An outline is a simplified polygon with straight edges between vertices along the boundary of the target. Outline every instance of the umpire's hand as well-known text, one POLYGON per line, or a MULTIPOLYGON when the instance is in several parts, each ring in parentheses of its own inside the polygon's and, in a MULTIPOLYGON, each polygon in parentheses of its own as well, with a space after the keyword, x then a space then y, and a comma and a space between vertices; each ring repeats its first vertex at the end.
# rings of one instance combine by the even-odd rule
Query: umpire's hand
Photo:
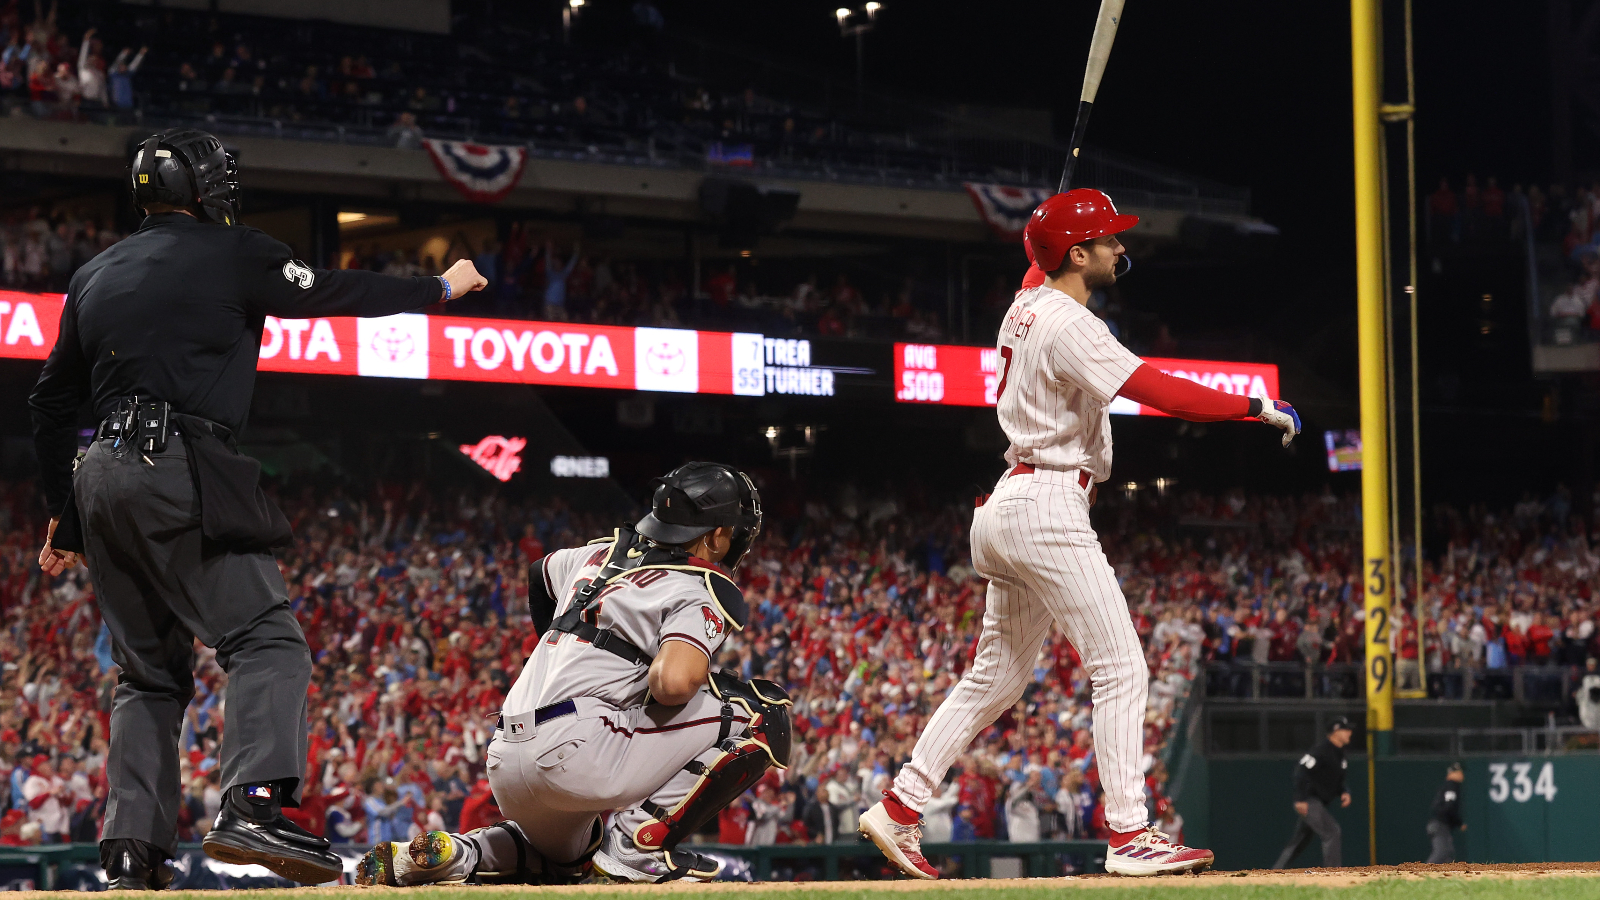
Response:
POLYGON ((450 286, 451 298, 458 298, 469 292, 479 291, 487 286, 487 281, 477 270, 473 262, 467 259, 458 259, 442 276, 450 286))
POLYGON ((59 518, 52 518, 48 523, 47 536, 39 557, 39 564, 44 572, 52 577, 76 566, 81 559, 76 552, 55 550, 52 546, 53 536, 59 522, 59 518))

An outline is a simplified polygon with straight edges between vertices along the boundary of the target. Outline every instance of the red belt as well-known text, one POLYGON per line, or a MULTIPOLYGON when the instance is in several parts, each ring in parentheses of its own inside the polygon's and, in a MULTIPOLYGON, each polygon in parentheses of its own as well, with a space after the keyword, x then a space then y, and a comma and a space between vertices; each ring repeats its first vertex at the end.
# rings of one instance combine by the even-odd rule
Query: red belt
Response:
MULTIPOLYGON (((1037 471, 1035 466, 1028 463, 1019 463, 1007 473, 1007 478, 1018 475, 1031 474, 1037 471)), ((1081 489, 1088 489, 1091 482, 1091 475, 1085 470, 1080 469, 1078 472, 1078 482, 1081 489)))

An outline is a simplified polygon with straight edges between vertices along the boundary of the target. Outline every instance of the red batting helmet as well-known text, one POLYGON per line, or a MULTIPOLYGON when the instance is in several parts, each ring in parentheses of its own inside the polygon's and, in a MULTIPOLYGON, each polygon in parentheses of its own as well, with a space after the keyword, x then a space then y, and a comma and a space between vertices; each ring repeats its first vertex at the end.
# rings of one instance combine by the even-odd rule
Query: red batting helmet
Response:
POLYGON ((1067 252, 1073 245, 1099 237, 1126 231, 1138 223, 1139 217, 1118 212, 1110 198, 1100 190, 1079 188, 1047 198, 1034 210, 1024 230, 1024 245, 1031 259, 1046 273, 1059 270, 1067 252))

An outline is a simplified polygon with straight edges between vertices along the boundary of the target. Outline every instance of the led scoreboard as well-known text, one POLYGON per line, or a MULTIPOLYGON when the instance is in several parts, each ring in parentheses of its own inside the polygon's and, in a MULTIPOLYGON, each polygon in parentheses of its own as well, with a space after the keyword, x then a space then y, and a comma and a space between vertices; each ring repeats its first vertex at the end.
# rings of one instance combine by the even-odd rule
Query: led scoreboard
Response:
MULTIPOLYGON (((1005 363, 994 347, 896 343, 894 365, 897 402, 968 406, 995 406, 1005 363)), ((1263 397, 1279 397, 1278 369, 1271 364, 1156 358, 1146 358, 1145 362, 1174 377, 1183 378, 1227 393, 1263 397)), ((1162 416, 1166 414, 1120 396, 1109 405, 1111 414, 1162 416)))
MULTIPOLYGON (((760 397, 795 395, 823 403, 887 399, 879 373, 889 370, 888 345, 861 341, 770 337, 762 334, 414 314, 402 314, 374 319, 331 317, 287 319, 266 316, 259 353, 259 371, 335 376, 483 382, 760 397)), ((995 407, 1007 364, 995 347, 899 343, 893 345, 894 400, 905 403, 976 407, 995 407)), ((0 359, 44 360, 55 342, 63 305, 63 295, 0 291, 0 359)), ((1151 358, 1144 361, 1167 373, 1229 393, 1266 397, 1279 397, 1278 368, 1270 364, 1151 358)), ((1163 415, 1119 396, 1109 407, 1112 414, 1163 415)), ((513 456, 496 447, 482 449, 485 458, 509 465, 513 456)))

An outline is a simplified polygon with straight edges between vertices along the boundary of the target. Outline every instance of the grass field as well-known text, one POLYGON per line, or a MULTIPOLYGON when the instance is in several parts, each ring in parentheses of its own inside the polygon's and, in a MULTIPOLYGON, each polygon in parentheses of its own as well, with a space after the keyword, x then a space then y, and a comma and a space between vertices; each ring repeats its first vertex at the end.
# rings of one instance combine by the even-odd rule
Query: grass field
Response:
MULTIPOLYGON (((636 900, 647 895, 670 895, 673 900, 728 900, 753 896, 763 900, 1060 900, 1065 895, 1080 891, 1087 900, 1144 900, 1149 897, 1182 900, 1590 900, 1600 900, 1600 870, 1575 871, 1551 864, 1544 868, 1471 866, 1453 871, 1402 869, 1211 873, 1205 875, 1139 879, 1098 876, 1058 879, 944 881, 836 882, 635 886, 593 885, 552 888, 527 887, 371 888, 336 887, 248 891, 248 900, 320 900, 333 895, 352 900, 489 900, 490 894, 574 894, 573 900, 636 900)), ((171 900, 222 900, 223 892, 169 892, 171 900)), ((18 900, 44 900, 56 894, 36 892, 18 900)))

